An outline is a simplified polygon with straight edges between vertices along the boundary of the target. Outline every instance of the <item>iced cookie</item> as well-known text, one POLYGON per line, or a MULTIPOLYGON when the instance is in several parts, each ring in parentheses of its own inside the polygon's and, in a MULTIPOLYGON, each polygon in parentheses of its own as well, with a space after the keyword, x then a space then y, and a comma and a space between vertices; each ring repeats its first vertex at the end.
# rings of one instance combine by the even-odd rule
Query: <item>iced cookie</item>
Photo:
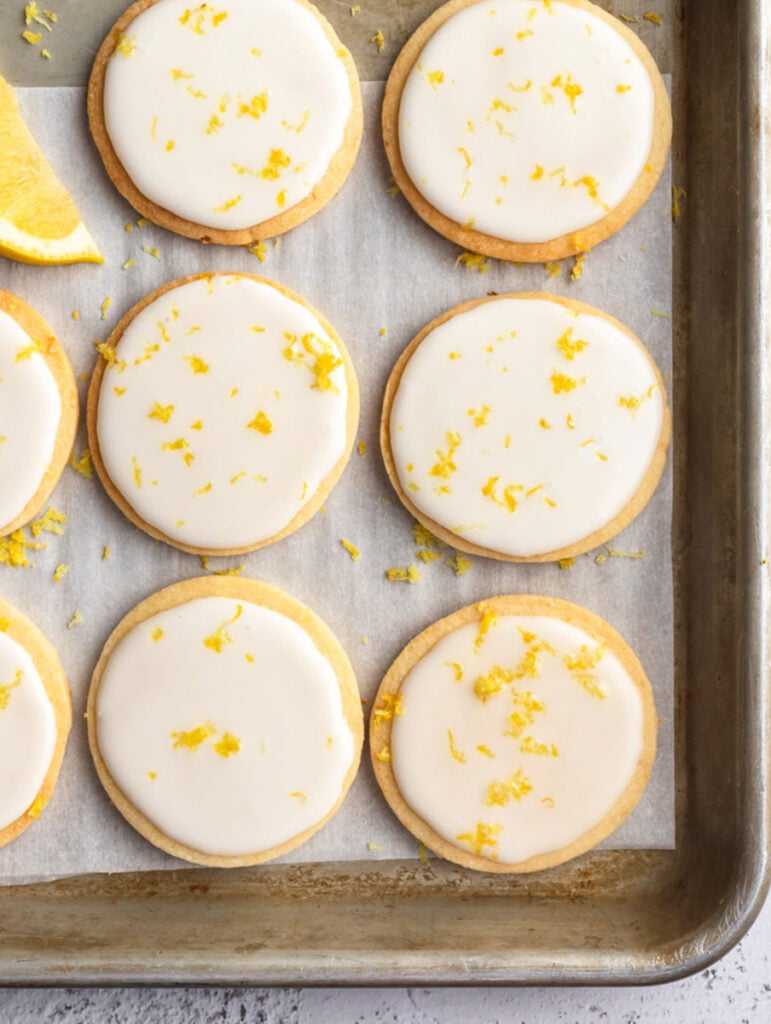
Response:
POLYGON ((396 61, 387 84, 383 112, 384 143, 397 184, 417 213, 438 232, 465 248, 497 258, 519 261, 555 260, 590 249, 622 227, 650 196, 664 169, 671 138, 671 112, 665 85, 649 52, 632 31, 597 6, 582 0, 453 0, 434 13, 412 36, 396 61))
POLYGON ((0 480, 0 536, 7 535, 26 523, 38 513, 56 485, 70 455, 78 420, 78 399, 75 378, 67 356, 47 323, 25 302, 16 296, 0 290, 0 480))
POLYGON ((561 600, 534 596, 502 596, 467 607, 435 623, 408 644, 386 674, 375 699, 370 726, 371 754, 376 777, 390 806, 404 825, 439 856, 467 867, 494 872, 527 872, 558 865, 592 848, 614 830, 632 811, 646 787, 656 751, 656 714, 650 685, 636 656, 612 627, 588 610, 561 600))
POLYGON ((356 680, 347 657, 329 628, 308 608, 280 590, 255 580, 209 577, 178 583, 153 595, 131 611, 110 635, 95 670, 88 701, 89 740, 97 771, 109 797, 130 824, 154 845, 177 857, 200 864, 227 867, 255 864, 278 856, 303 843, 333 816, 344 798, 358 767, 363 734, 362 715, 356 680))
POLYGON ((510 561, 551 561, 583 553, 615 536, 644 508, 660 480, 672 429, 662 375, 641 343, 619 321, 583 303, 539 293, 523 293, 468 302, 435 319, 408 346, 394 368, 386 388, 381 425, 381 442, 387 471, 403 503, 427 527, 446 542, 463 551, 510 561))
POLYGON ((71 724, 71 704, 69 687, 56 651, 36 626, 12 605, 0 599, 0 780, 0 847, 14 839, 39 817, 53 795, 71 724))
POLYGON ((205 242, 240 244, 283 233, 316 213, 338 192, 354 164, 363 130, 360 86, 353 60, 321 13, 305 0, 224 0, 196 5, 187 0, 138 0, 115 23, 96 56, 89 85, 88 108, 91 131, 111 179, 127 200, 146 217, 176 233, 205 242))
POLYGON ((279 285, 249 275, 216 273, 189 277, 162 287, 134 307, 120 322, 104 348, 92 377, 88 402, 88 429, 94 464, 109 495, 129 519, 152 536, 191 552, 217 554, 244 552, 277 541, 302 525, 317 511, 340 476, 350 454, 358 418, 358 386, 351 360, 333 328, 303 300, 279 285))

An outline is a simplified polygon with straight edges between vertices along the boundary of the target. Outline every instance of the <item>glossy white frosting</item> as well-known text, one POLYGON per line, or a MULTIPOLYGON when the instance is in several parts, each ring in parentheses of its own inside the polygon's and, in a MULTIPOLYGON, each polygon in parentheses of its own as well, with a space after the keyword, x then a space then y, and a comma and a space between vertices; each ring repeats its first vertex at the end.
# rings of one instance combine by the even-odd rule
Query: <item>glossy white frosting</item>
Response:
POLYGON ((569 845, 605 818, 629 784, 642 752, 643 732, 642 702, 636 687, 617 658, 581 629, 553 617, 505 615, 480 638, 480 622, 464 625, 442 638, 410 671, 401 686, 401 712, 392 719, 391 758, 396 781, 405 800, 438 834, 461 849, 513 864, 569 845), (498 668, 514 677, 497 688, 478 683, 498 668), (490 843, 475 849, 478 824, 489 828, 490 843), (564 661, 577 658, 589 668, 569 670, 564 661))
POLYGON ((390 436, 396 472, 407 497, 426 515, 471 543, 508 555, 524 557, 556 551, 582 540, 611 521, 632 499, 648 470, 663 428, 664 398, 651 361, 641 347, 603 316, 576 312, 550 300, 501 297, 456 315, 429 333, 409 358, 394 398, 390 420, 390 436))
POLYGON ((0 630, 0 830, 4 829, 31 808, 44 781, 52 760, 56 743, 56 724, 53 708, 31 657, 23 647, 0 630))
POLYGON ((12 317, 0 309, 0 481, 0 528, 12 522, 23 510, 36 493, 49 466, 54 452, 61 415, 61 400, 55 378, 35 346, 37 339, 32 339, 12 317))
POLYGON ((343 712, 340 691, 333 667, 301 626, 282 614, 250 602, 228 598, 199 598, 156 614, 127 633, 113 651, 103 672, 96 705, 99 750, 114 781, 130 802, 168 837, 208 855, 235 856, 261 852, 286 842, 321 821, 336 803, 354 756, 354 742, 343 712), (201 729, 198 742, 186 745, 179 735, 201 729))
POLYGON ((352 108, 351 88, 345 67, 315 14, 294 0, 224 0, 198 5, 188 0, 160 0, 134 19, 107 65, 104 88, 104 117, 109 138, 123 167, 142 194, 168 211, 195 223, 225 230, 246 228, 268 220, 304 200, 323 177, 341 145, 352 108))
POLYGON ((645 168, 653 138, 654 94, 649 75, 631 46, 613 27, 585 8, 554 0, 485 0, 456 12, 426 43, 404 85, 399 112, 399 145, 406 172, 423 196, 440 212, 457 223, 498 238, 521 243, 545 242, 598 222, 623 199, 645 168))
POLYGON ((100 452, 110 479, 143 519, 176 541, 210 550, 247 547, 278 534, 308 502, 345 452, 348 388, 339 350, 313 312, 269 284, 233 274, 191 281, 165 292, 134 317, 116 347, 116 359, 107 366, 100 389, 97 428, 100 452), (331 372, 320 377, 312 371, 318 359, 319 352, 331 372), (303 338, 310 338, 311 353, 304 349, 303 338))

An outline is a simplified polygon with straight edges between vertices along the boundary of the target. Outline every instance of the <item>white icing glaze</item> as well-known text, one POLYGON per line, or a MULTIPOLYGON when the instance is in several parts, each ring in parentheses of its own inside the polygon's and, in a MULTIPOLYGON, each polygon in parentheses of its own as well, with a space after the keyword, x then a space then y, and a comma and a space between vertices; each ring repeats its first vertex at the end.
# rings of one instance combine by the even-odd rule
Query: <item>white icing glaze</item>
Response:
POLYGON ((302 627, 282 614, 241 599, 210 597, 193 600, 154 615, 127 633, 113 651, 103 673, 97 699, 98 746, 112 778, 131 803, 167 836, 208 855, 235 856, 262 852, 287 841, 320 822, 336 803, 354 756, 354 741, 344 715, 335 670, 302 627), (203 728, 200 743, 188 747, 173 735, 203 728), (236 740, 239 747, 228 754, 216 752, 226 733, 236 740))
POLYGON ((53 708, 31 657, 23 647, 4 633, 0 631, 0 781, 0 830, 5 828, 30 809, 45 779, 55 750, 56 740, 56 726, 53 708))
POLYGON ((455 13, 427 42, 406 81, 399 106, 399 144, 406 171, 416 187, 434 208, 459 224, 507 241, 526 243, 544 242, 592 225, 621 202, 645 168, 653 137, 654 93, 648 72, 629 44, 612 27, 589 10, 555 0, 486 0, 455 13))
POLYGON ((607 816, 633 777, 642 749, 643 708, 637 688, 617 658, 581 629, 552 617, 505 615, 490 627, 478 645, 479 623, 466 624, 442 638, 410 671, 401 685, 401 712, 392 718, 391 761, 397 784, 406 801, 442 838, 464 850, 513 864, 569 845, 607 816), (600 653, 598 663, 584 672, 604 698, 588 691, 579 680, 580 670, 569 671, 562 659, 585 655, 581 648, 600 653), (513 678, 483 700, 475 691, 478 680, 497 668, 507 670, 513 678), (457 837, 475 833, 478 824, 491 826, 493 843, 474 851, 474 841, 457 837), (556 653, 538 646, 545 641, 556 653), (504 783, 497 793, 488 787, 504 783))
POLYGON ((116 347, 117 360, 107 367, 100 389, 97 428, 100 452, 109 477, 140 516, 175 541, 211 550, 252 546, 280 532, 308 502, 345 451, 348 389, 339 349, 312 312, 271 285, 233 274, 188 282, 159 296, 133 319, 116 347), (312 369, 317 357, 306 352, 303 358, 288 359, 285 352, 304 353, 301 338, 313 334, 312 347, 337 366, 328 374, 326 391, 312 369))
POLYGON ((302 201, 322 179, 343 141, 345 128, 352 109, 351 88, 345 67, 315 14, 293 0, 221 0, 199 6, 188 0, 160 0, 138 16, 126 30, 125 40, 108 61, 104 89, 104 119, 116 155, 139 190, 154 203, 191 222, 226 230, 241 229, 264 222, 302 201))
POLYGON ((23 510, 36 493, 49 466, 54 452, 61 413, 61 400, 56 381, 43 357, 35 348, 35 342, 10 315, 0 310, 0 480, 0 527, 13 521, 23 510))
POLYGON ((651 362, 641 347, 603 316, 575 312, 549 300, 502 297, 456 315, 427 335, 408 360, 394 399, 390 421, 390 436, 396 471, 405 494, 427 516, 470 542, 506 555, 524 557, 556 551, 580 541, 612 520, 633 498, 649 467, 662 431, 664 399, 651 362), (571 360, 556 343, 566 337, 571 360), (639 404, 635 409, 621 404, 622 399, 639 404), (588 343, 577 352, 568 346, 588 343))

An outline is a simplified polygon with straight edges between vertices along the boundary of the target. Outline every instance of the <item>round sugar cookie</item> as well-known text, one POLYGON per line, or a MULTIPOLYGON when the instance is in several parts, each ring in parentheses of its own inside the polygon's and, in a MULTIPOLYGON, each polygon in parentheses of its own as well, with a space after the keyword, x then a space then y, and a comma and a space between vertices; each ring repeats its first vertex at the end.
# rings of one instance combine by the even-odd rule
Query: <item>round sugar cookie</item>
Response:
POLYGON ((138 0, 116 21, 96 55, 87 92, 90 129, 111 180, 133 207, 154 222, 181 235, 205 242, 241 244, 286 232, 317 212, 338 193, 355 162, 362 134, 362 107, 359 82, 353 59, 319 11, 305 0, 227 0, 196 5, 188 0, 138 0))
POLYGON ((110 798, 127 821, 151 843, 172 855, 202 865, 225 867, 247 866, 275 858, 303 843, 336 813, 356 773, 363 739, 362 713, 355 676, 346 655, 331 631, 311 610, 281 590, 253 579, 206 577, 179 583, 156 593, 134 608, 112 632, 96 665, 88 700, 88 737, 98 775, 110 798))
POLYGON ((0 536, 4 536, 24 525, 37 515, 55 487, 70 455, 78 420, 78 400, 76 383, 72 369, 64 350, 48 325, 31 306, 13 294, 0 290, 0 477, 3 482, 0 488, 0 536))
POLYGON ((358 420, 358 385, 351 360, 332 326, 296 294, 270 281, 245 274, 215 273, 188 277, 162 286, 129 311, 115 328, 92 375, 87 410, 89 440, 95 467, 110 497, 133 523, 154 537, 193 553, 234 554, 259 548, 291 533, 314 515, 339 478, 350 455, 358 420))
POLYGON ((39 817, 53 795, 71 725, 71 701, 69 687, 57 653, 41 631, 14 606, 0 598, 0 780, 0 848, 17 837, 39 817))
POLYGON ((405 45, 388 78, 383 109, 384 144, 397 185, 418 214, 434 229, 462 247, 499 259, 533 262, 555 260, 589 250, 621 228, 651 195, 664 169, 671 139, 671 110, 665 85, 650 53, 633 31, 587 0, 451 0, 427 19, 405 45))
POLYGON ((376 778, 390 806, 403 825, 440 857, 470 868, 501 873, 529 872, 555 866, 589 850, 612 832, 632 811, 645 789, 655 757, 657 719, 650 685, 636 656, 612 627, 587 609, 558 599, 526 595, 497 597, 464 608, 432 625, 409 643, 389 669, 374 701, 370 727, 370 746, 376 778))
POLYGON ((671 433, 671 420, 661 373, 639 340, 617 320, 586 304, 542 293, 519 293, 464 303, 432 321, 406 348, 392 372, 386 388, 381 424, 381 445, 389 477, 406 507, 439 538, 464 552, 510 561, 551 561, 578 555, 609 540, 627 526, 649 501, 662 475, 671 433))

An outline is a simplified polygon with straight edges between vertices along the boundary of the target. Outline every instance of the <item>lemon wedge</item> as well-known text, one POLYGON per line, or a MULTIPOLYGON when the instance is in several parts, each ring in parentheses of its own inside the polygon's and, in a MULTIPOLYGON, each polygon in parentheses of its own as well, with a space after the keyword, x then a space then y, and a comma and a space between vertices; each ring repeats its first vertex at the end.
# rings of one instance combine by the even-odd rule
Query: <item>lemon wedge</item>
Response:
POLYGON ((74 201, 59 180, 21 118, 15 94, 10 85, 0 76, 0 255, 22 262, 34 264, 61 264, 79 262, 103 262, 103 258, 83 223, 74 201))

